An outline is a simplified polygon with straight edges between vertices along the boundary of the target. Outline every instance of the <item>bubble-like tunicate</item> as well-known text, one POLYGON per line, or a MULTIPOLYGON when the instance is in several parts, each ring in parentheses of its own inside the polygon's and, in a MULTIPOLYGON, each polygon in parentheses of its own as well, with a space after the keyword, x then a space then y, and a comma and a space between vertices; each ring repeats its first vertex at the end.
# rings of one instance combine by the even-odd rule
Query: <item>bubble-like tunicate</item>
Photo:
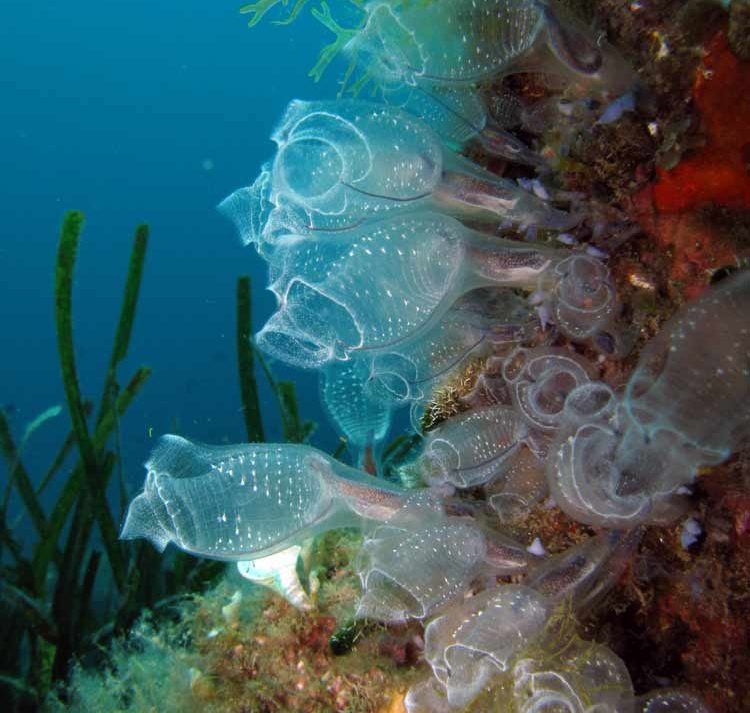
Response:
POLYGON ((421 118, 449 145, 461 146, 482 132, 487 123, 487 111, 479 94, 473 87, 451 86, 431 86, 420 83, 412 84, 401 84, 384 90, 384 99, 388 104, 399 107, 421 118))
POLYGON ((577 612, 587 614, 617 582, 640 540, 642 532, 636 529, 628 532, 622 531, 604 532, 568 549, 562 553, 548 558, 536 566, 526 579, 525 584, 537 590, 555 604, 570 601, 577 612))
POLYGON ((488 155, 516 163, 540 168, 546 165, 544 159, 533 151, 517 137, 490 120, 484 102, 473 87, 440 85, 417 82, 412 85, 404 84, 395 89, 384 91, 384 99, 390 104, 401 107, 418 116, 428 123, 438 135, 452 147, 458 148, 470 141, 476 141, 488 155))
POLYGON ((535 504, 544 499, 548 491, 544 462, 537 457, 529 448, 524 446, 516 453, 504 472, 503 477, 489 484, 485 489, 485 494, 490 505, 496 513, 501 523, 508 524, 518 520, 525 516, 535 504))
POLYGON ((660 689, 638 697, 635 701, 632 713, 710 713, 709 709, 701 699, 688 691, 677 689, 660 689))
POLYGON ((404 699, 404 707, 407 713, 449 713, 451 707, 447 699, 445 688, 432 676, 411 686, 404 699))
POLYGON ((439 82, 475 82, 500 71, 533 45, 543 27, 543 14, 535 3, 527 1, 498 3, 493 0, 435 0, 424 5, 410 3, 397 7, 384 2, 371 2, 366 7, 367 17, 364 26, 347 45, 346 50, 364 63, 375 78, 385 85, 395 82, 413 83, 417 79, 439 82))
POLYGON ((532 429, 543 434, 554 434, 560 426, 566 399, 575 388, 590 381, 595 375, 595 370, 592 365, 574 352, 559 348, 542 348, 532 349, 518 348, 508 356, 503 366, 503 375, 509 386, 513 404, 532 429))
POLYGON ((415 214, 363 226, 346 234, 332 234, 322 238, 289 240, 275 249, 271 268, 271 288, 279 297, 280 307, 257 336, 258 345, 278 358, 303 367, 316 367, 335 359, 345 359, 356 350, 372 350, 399 343, 427 328, 444 314, 463 290, 467 280, 463 269, 465 250, 462 226, 448 218, 434 214, 415 214))
POLYGON ((637 81, 634 71, 616 50, 561 10, 558 4, 519 0, 499 2, 495 0, 432 0, 426 3, 391 3, 375 0, 365 6, 366 17, 360 29, 353 33, 344 49, 380 87, 425 82, 441 85, 472 84, 494 76, 521 71, 539 71, 556 75, 586 88, 607 91, 620 95, 637 81))
POLYGON ((561 428, 551 449, 548 464, 548 479, 552 496, 569 516, 590 524, 614 527, 630 527, 641 522, 670 522, 680 511, 682 497, 677 493, 679 486, 689 480, 691 472, 690 460, 693 456, 673 434, 665 432, 648 441, 643 438, 622 407, 617 396, 603 384, 582 385, 570 395, 561 428))
POLYGON ((351 230, 385 214, 417 209, 434 210, 482 221, 508 220, 523 224, 565 230, 576 224, 579 219, 549 205, 514 182, 498 176, 447 149, 436 132, 420 118, 397 107, 355 100, 305 102, 293 100, 272 136, 278 151, 250 188, 241 188, 221 203, 219 208, 234 221, 245 244, 253 242, 264 256, 285 235, 308 235, 351 230))
POLYGON ((466 600, 446 613, 432 620, 425 630, 425 657, 439 683, 444 686, 450 706, 456 708, 469 704, 496 676, 508 673, 512 668, 514 657, 542 631, 549 615, 549 605, 544 597, 525 586, 507 585, 487 590, 466 600))
POLYGON ((428 434, 418 465, 426 481, 433 484, 447 482, 463 488, 479 485, 503 474, 512 464, 528 433, 527 427, 512 408, 500 405, 482 409, 478 409, 453 417, 428 434))
POLYGON ((358 101, 325 101, 309 102, 296 100, 291 102, 272 136, 278 147, 271 165, 271 200, 276 206, 289 203, 301 206, 309 216, 311 226, 316 230, 349 227, 367 216, 400 208, 427 197, 439 181, 443 166, 443 150, 437 137, 428 125, 413 115, 393 107, 358 101))
POLYGON ((547 659, 543 656, 524 658, 517 662, 513 671, 513 685, 514 711, 522 713, 622 713, 632 706, 632 683, 624 662, 609 649, 600 644, 575 639, 566 643, 562 653, 547 659))
POLYGON ((270 164, 265 164, 262 168, 260 173, 251 186, 241 188, 232 193, 219 204, 218 208, 221 213, 234 223, 240 238, 245 245, 254 244, 262 254, 264 240, 263 235, 269 228, 268 224, 272 213, 275 207, 271 199, 271 169, 270 164))
POLYGON ((210 446, 191 442, 179 436, 165 435, 146 462, 147 474, 143 491, 130 504, 121 535, 124 539, 147 538, 161 551, 171 542, 186 552, 220 560, 247 560, 270 555, 300 543, 319 532, 338 527, 359 525, 363 516, 385 519, 403 503, 402 489, 383 481, 377 482, 312 447, 292 444, 250 444, 227 446, 210 446))
POLYGON ((535 289, 549 280, 548 276, 559 255, 555 251, 492 239, 470 230, 449 216, 428 212, 417 212, 394 216, 344 233, 288 238, 276 245, 270 265, 271 289, 277 296, 281 305, 257 336, 257 344, 271 355, 303 368, 315 368, 335 359, 346 360, 356 352, 387 350, 428 333, 443 317, 461 295, 483 285, 506 286, 535 289))
POLYGON ((481 569, 486 553, 485 540, 480 530, 469 519, 447 516, 438 502, 422 495, 416 495, 402 508, 365 538, 357 566, 362 584, 363 593, 356 616, 390 622, 404 621, 410 618, 422 619, 432 614, 461 594, 481 569))
POLYGON ((642 522, 665 524, 674 520, 684 508, 681 486, 691 481, 699 466, 721 462, 750 438, 750 416, 746 407, 750 392, 750 328, 745 317, 750 301, 750 275, 744 272, 680 311, 642 353, 622 400, 603 384, 582 385, 567 400, 561 426, 547 464, 551 494, 569 516, 584 522, 607 527, 629 527, 642 522))
POLYGON ((574 340, 586 340, 604 329, 615 317, 616 300, 615 291, 608 268, 599 259, 583 254, 575 254, 560 262, 554 270, 559 277, 554 293, 552 308, 552 317, 559 330, 564 334, 574 340))
POLYGON ((626 387, 623 402, 630 416, 637 424, 646 442, 661 432, 670 432, 687 447, 701 451, 696 463, 707 464, 720 462, 750 441, 750 322, 750 272, 745 271, 726 280, 678 312, 646 346, 626 387))
POLYGON ((373 467, 378 468, 376 448, 387 434, 391 420, 391 408, 388 404, 369 397, 365 388, 370 375, 370 360, 366 358, 356 358, 344 362, 338 361, 332 362, 321 369, 319 382, 321 402, 329 418, 340 430, 346 439, 348 446, 353 450, 357 466, 363 468, 367 458, 371 458, 373 467))
POLYGON ((417 340, 412 340, 401 346, 389 348, 372 355, 370 378, 364 389, 375 399, 394 404, 426 400, 440 380, 449 374, 467 358, 487 355, 495 348, 519 342, 532 335, 537 321, 532 317, 527 301, 507 289, 479 288, 459 298, 441 320, 417 340))

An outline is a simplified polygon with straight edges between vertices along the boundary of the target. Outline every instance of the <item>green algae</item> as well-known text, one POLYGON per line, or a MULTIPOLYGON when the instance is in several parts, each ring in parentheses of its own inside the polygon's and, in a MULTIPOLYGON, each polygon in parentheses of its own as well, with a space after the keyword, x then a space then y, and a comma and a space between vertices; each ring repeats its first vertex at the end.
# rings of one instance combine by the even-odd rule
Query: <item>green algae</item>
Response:
MULTIPOLYGON (((101 532, 116 586, 122 592, 126 577, 124 557, 117 539, 117 533, 113 518, 106 501, 105 484, 102 477, 101 457, 95 452, 83 407, 76 365, 73 335, 72 306, 72 292, 75 264, 83 222, 83 213, 72 211, 65 216, 59 241, 55 276, 55 317, 58 340, 58 350, 69 415, 73 425, 87 489, 87 497, 101 532)), ((129 323, 121 336, 119 328, 106 384, 114 377, 110 373, 118 361, 117 354, 126 349, 130 331, 129 323)), ((109 397, 107 386, 105 386, 105 398, 109 397)))
POLYGON ((265 441, 255 370, 254 349, 251 342, 252 326, 251 291, 250 278, 245 276, 238 279, 236 292, 237 304, 236 337, 241 400, 248 441, 253 442, 261 442, 265 441))
POLYGON ((40 479, 34 478, 23 464, 24 445, 36 428, 59 412, 59 408, 49 409, 29 424, 17 446, 7 416, 0 410, 0 452, 8 464, 9 482, 0 513, 0 552, 7 555, 0 567, 0 597, 4 605, 0 628, 4 643, 0 659, 0 688, 14 707, 20 710, 35 709, 55 684, 66 679, 73 658, 90 651, 95 641, 129 625, 141 607, 182 588, 198 569, 194 563, 176 578, 159 558, 144 556, 145 548, 126 549, 117 539, 116 516, 106 499, 107 486, 116 470, 120 476, 120 501, 127 497, 121 477, 119 446, 116 437, 119 423, 150 376, 151 369, 141 365, 121 387, 117 368, 127 355, 135 319, 148 241, 148 227, 140 225, 135 232, 118 321, 95 419, 93 404, 84 398, 78 376, 73 335, 73 287, 84 217, 76 210, 65 215, 58 244, 54 284, 54 298, 58 353, 67 408, 72 427, 40 479), (28 551, 13 532, 24 516, 8 522, 8 506, 11 490, 15 490, 38 538, 28 551), (104 612, 93 601, 94 590, 106 587, 112 581, 119 594, 104 612), (64 476, 51 508, 44 509, 39 497, 55 479, 64 476))
MULTIPOLYGON (((122 545, 114 528, 117 517, 104 495, 121 462, 117 435, 120 421, 151 374, 149 367, 139 367, 122 387, 116 372, 127 354, 135 318, 148 241, 148 229, 141 225, 135 232, 121 308, 98 408, 83 397, 75 361, 72 288, 83 223, 82 213, 67 213, 61 233, 56 269, 55 296, 59 359, 72 427, 41 478, 36 481, 23 465, 23 444, 38 424, 31 423, 17 447, 8 420, 0 410, 0 451, 10 467, 10 484, 18 493, 38 536, 27 556, 7 520, 7 508, 0 508, 0 552, 7 552, 13 564, 0 566, 0 597, 6 606, 0 627, 6 646, 0 654, 0 686, 20 708, 36 709, 47 698, 50 710, 76 708, 76 696, 83 695, 83 710, 191 710, 178 694, 182 683, 191 696, 191 671, 166 655, 155 634, 150 648, 143 644, 142 628, 135 631, 145 658, 134 656, 133 647, 118 642, 145 609, 160 617, 177 607, 187 592, 203 590, 226 570, 224 563, 197 559, 178 552, 166 559, 144 542, 122 545), (114 642, 108 657, 113 672, 110 680, 84 671, 75 661, 100 657, 109 642, 114 642), (38 498, 54 479, 66 474, 55 501, 46 512, 38 498), (117 591, 104 612, 94 604, 94 593, 114 582, 117 591), (174 674, 175 689, 164 689, 164 676, 174 674), (74 465, 65 467, 77 450, 74 465), (163 672, 168 661, 171 673, 163 672), (123 678, 126 659, 129 669, 123 678)), ((316 425, 301 417, 294 384, 277 380, 252 342, 251 280, 244 276, 237 282, 236 331, 240 394, 248 437, 259 442, 265 439, 256 372, 259 363, 277 400, 283 435, 288 442, 304 442, 316 425)), ((120 479, 120 510, 128 495, 120 479)))

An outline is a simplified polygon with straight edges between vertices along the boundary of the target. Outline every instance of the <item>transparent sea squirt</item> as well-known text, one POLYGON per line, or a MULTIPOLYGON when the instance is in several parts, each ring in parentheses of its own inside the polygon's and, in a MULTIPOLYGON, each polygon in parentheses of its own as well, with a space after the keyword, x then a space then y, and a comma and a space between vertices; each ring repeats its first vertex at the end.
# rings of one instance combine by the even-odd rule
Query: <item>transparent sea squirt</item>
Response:
POLYGON ((299 445, 249 444, 230 446, 208 446, 191 442, 179 436, 163 436, 146 464, 147 474, 143 491, 131 502, 121 534, 122 539, 147 538, 161 551, 171 542, 185 552, 214 559, 236 561, 266 557, 300 544, 313 535, 333 528, 360 525, 362 517, 386 518, 402 504, 402 491, 397 486, 374 479, 336 461, 312 447, 299 445))
POLYGON ((277 153, 252 186, 239 189, 220 204, 220 209, 234 221, 244 243, 255 243, 262 255, 284 234, 300 235, 356 229, 364 221, 390 213, 416 209, 430 209, 485 222, 509 221, 564 231, 575 225, 579 219, 552 207, 515 183, 493 174, 447 149, 438 135, 424 120, 396 107, 354 100, 305 102, 296 99, 290 103, 272 137, 277 145, 277 153))
POLYGON ((552 284, 551 268, 561 258, 558 250, 497 239, 470 230, 451 217, 428 211, 414 211, 367 223, 353 230, 309 236, 289 236, 276 246, 270 265, 270 288, 278 297, 279 307, 256 337, 258 346, 273 356, 302 368, 316 368, 333 360, 345 360, 357 353, 388 349, 423 336, 441 320, 458 298, 470 291, 484 286, 506 286, 533 291, 552 284))
POLYGON ((367 16, 362 27, 351 38, 345 48, 381 87, 387 87, 398 83, 415 84, 422 82, 440 85, 466 85, 494 77, 520 72, 540 72, 559 75, 588 91, 602 90, 618 96, 632 88, 637 76, 618 51, 567 13, 560 3, 548 0, 433 0, 431 2, 390 4, 381 1, 369 2, 365 8, 367 16))
POLYGON ((750 436, 750 328, 747 317, 750 306, 750 273, 743 271, 679 311, 643 351, 621 399, 602 383, 577 386, 566 400, 562 423, 548 463, 548 480, 553 497, 567 514, 581 522, 608 527, 630 527, 641 522, 668 524, 681 512, 680 486, 691 481, 699 466, 719 463, 746 444, 750 436))

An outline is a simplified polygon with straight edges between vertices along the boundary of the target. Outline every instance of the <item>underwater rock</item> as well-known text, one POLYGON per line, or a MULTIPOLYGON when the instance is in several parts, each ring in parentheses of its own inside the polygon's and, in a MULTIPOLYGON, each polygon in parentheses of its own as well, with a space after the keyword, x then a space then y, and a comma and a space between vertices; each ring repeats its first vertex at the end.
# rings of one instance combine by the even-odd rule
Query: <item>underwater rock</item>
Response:
POLYGON ((747 87, 750 83, 750 61, 740 59, 731 52, 723 34, 719 34, 709 43, 701 71, 697 73, 693 88, 693 97, 701 118, 701 124, 706 136, 705 145, 680 161, 671 171, 658 170, 658 179, 654 187, 654 201, 658 210, 666 213, 684 211, 710 202, 736 209, 750 209, 750 175, 747 168, 750 145, 750 95, 746 92, 737 92, 736 87, 747 87))

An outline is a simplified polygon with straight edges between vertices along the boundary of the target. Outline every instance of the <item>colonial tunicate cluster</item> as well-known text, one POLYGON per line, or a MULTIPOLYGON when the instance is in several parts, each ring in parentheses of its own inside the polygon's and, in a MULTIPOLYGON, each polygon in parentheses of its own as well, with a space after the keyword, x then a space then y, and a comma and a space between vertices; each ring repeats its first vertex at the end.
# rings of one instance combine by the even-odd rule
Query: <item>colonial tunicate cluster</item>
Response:
POLYGON ((377 86, 382 101, 292 101, 272 136, 277 151, 251 186, 239 189, 220 205, 266 262, 277 308, 255 338, 258 349, 293 366, 318 370, 323 408, 354 450, 355 469, 309 446, 256 444, 213 447, 166 435, 148 461, 145 488, 130 505, 122 537, 149 537, 161 550, 170 542, 193 554, 238 562, 242 576, 275 587, 300 609, 313 606, 295 575, 299 549, 315 535, 337 527, 361 526, 364 536, 356 565, 363 589, 355 615, 384 622, 425 621, 424 654, 431 675, 408 691, 408 713, 459 710, 484 696, 494 697, 492 711, 620 713, 706 710, 689 692, 665 690, 637 698, 625 664, 607 646, 579 639, 569 623, 601 603, 636 552, 645 525, 672 523, 683 511, 683 493, 701 466, 720 462, 750 441, 750 274, 732 276, 680 311, 644 349, 625 387, 602 381, 601 360, 621 358, 631 347, 614 281, 601 253, 580 248, 565 232, 580 220, 579 208, 562 205, 544 183, 545 162, 503 127, 492 124, 475 82, 515 71, 550 70, 589 87, 624 92, 634 77, 613 49, 597 42, 546 0, 433 0, 423 3, 375 2, 365 5, 362 26, 347 39, 346 52, 377 86), (598 534, 551 556, 539 541, 527 549, 506 531, 546 498, 574 520, 598 528, 598 534), (423 443, 401 471, 413 488, 383 478, 377 456, 396 409, 409 406, 423 443), (429 400, 470 362, 478 372, 474 389, 460 395, 458 413, 433 420, 423 434, 419 414, 429 400), (472 140, 487 152, 540 172, 520 183, 500 177, 455 152, 472 140), (515 240, 497 236, 499 226, 515 226, 515 240))

